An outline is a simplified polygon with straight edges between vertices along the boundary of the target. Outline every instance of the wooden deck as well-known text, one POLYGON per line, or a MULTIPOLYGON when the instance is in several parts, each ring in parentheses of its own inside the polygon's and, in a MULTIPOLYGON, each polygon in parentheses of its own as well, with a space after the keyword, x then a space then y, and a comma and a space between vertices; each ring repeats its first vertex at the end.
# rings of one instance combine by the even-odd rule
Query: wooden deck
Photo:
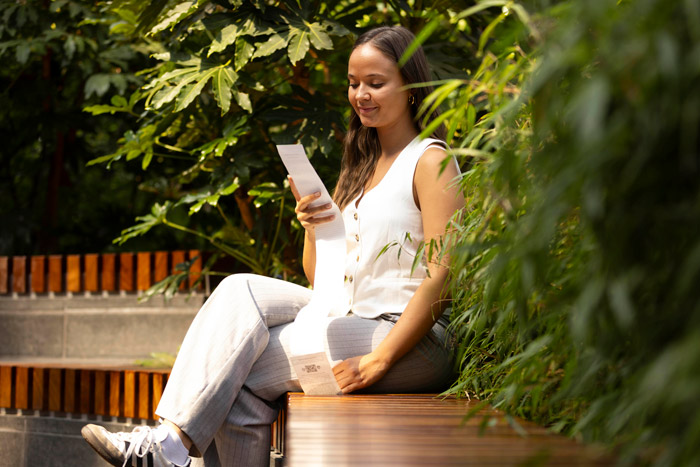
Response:
POLYGON ((567 438, 550 434, 545 429, 521 420, 517 422, 527 434, 522 436, 509 424, 500 412, 487 408, 465 423, 464 415, 477 404, 473 401, 452 399, 441 400, 432 395, 364 395, 324 397, 290 393, 288 397, 285 449, 285 465, 292 467, 323 466, 450 465, 489 465, 493 466, 526 465, 570 465, 575 466, 614 465, 612 460, 593 448, 583 446, 567 438), (484 417, 488 419, 481 434, 484 417))

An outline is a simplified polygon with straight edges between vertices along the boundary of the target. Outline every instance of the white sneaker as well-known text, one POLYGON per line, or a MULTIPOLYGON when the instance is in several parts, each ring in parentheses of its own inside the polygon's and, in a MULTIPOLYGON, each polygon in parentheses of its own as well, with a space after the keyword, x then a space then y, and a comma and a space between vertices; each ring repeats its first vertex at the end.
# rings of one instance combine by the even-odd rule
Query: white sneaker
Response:
POLYGON ((115 467, 185 467, 190 465, 189 459, 185 466, 180 466, 170 461, 164 456, 160 442, 155 436, 153 428, 146 426, 139 426, 129 433, 123 432, 111 433, 101 426, 90 424, 83 427, 81 431, 82 436, 101 457, 115 467))

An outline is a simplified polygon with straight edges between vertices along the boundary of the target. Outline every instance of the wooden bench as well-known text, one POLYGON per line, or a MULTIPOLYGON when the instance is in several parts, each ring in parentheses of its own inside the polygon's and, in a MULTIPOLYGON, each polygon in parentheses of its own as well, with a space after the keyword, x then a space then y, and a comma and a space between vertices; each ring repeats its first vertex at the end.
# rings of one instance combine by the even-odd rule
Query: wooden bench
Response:
POLYGON ((202 269, 202 253, 198 250, 179 250, 170 252, 164 251, 152 252, 89 254, 18 256, 0 256, 0 295, 22 295, 59 293, 98 292, 142 292, 175 271, 175 266, 188 260, 192 261, 187 280, 180 284, 180 290, 194 287, 202 269))
POLYGON ((517 430, 508 422, 503 414, 489 407, 479 410, 477 415, 465 422, 465 415, 479 404, 475 401, 451 398, 442 399, 433 394, 355 395, 336 397, 306 396, 302 393, 289 393, 286 417, 285 464, 289 467, 304 467, 314 465, 348 466, 422 465, 571 465, 586 466, 611 465, 615 463, 601 451, 561 436, 553 435, 543 428, 522 420, 516 420, 517 430))

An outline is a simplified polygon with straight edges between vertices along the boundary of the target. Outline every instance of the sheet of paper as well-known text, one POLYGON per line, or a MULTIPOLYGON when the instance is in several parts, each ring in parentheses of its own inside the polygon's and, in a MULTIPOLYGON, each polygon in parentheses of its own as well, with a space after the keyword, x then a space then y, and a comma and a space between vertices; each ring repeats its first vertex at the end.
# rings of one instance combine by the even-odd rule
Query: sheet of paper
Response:
POLYGON ((333 201, 326 188, 307 157, 302 145, 278 145, 277 149, 287 170, 291 176, 301 196, 306 196, 317 192, 321 193, 320 199, 311 206, 332 203, 332 208, 328 211, 328 215, 335 214, 335 220, 315 227, 316 247, 316 261, 314 279, 314 290, 311 301, 305 309, 313 310, 314 314, 329 316, 343 316, 347 313, 348 309, 344 286, 344 273, 346 253, 345 232, 344 225, 340 211, 333 201))
POLYGON ((312 395, 333 395, 340 394, 341 391, 334 377, 329 379, 327 376, 329 372, 332 377, 332 370, 324 351, 317 353, 305 354, 291 357, 291 361, 305 394, 312 395))
POLYGON ((278 145, 277 149, 286 168, 293 180, 301 196, 306 196, 320 191, 321 195, 313 205, 332 203, 332 208, 328 211, 328 215, 335 214, 335 220, 315 227, 316 247, 316 261, 314 279, 314 288, 310 302, 301 310, 296 318, 290 344, 292 356, 292 363, 305 393, 320 395, 340 394, 340 392, 327 357, 324 351, 326 336, 326 328, 329 316, 343 316, 347 314, 348 308, 344 285, 344 272, 346 252, 345 231, 341 214, 323 183, 311 164, 302 145, 278 145))

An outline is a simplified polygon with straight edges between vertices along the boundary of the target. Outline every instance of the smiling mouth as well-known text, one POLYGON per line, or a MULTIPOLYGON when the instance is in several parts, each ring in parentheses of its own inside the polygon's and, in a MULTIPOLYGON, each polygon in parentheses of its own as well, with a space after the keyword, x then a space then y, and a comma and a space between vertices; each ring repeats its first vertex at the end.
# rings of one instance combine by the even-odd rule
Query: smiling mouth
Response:
POLYGON ((377 107, 358 107, 358 111, 362 114, 367 114, 377 109, 375 108, 377 107))

